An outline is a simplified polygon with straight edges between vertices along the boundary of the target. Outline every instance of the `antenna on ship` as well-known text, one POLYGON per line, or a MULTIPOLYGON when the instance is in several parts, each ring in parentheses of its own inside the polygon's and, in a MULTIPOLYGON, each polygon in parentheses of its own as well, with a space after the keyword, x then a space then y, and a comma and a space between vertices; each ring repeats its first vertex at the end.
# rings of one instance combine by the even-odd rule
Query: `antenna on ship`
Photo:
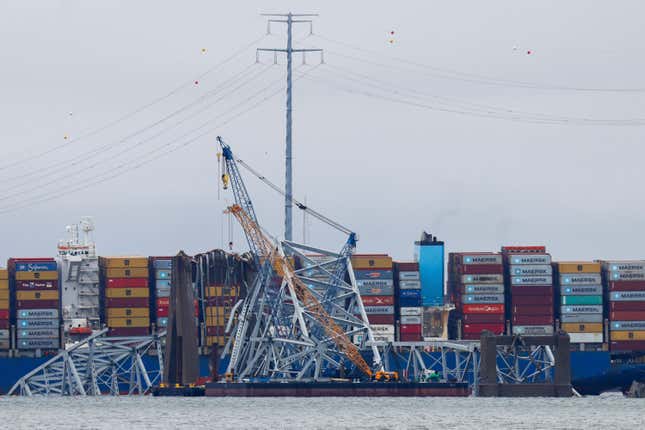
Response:
POLYGON ((293 225, 292 218, 293 197, 292 176, 292 53, 301 53, 303 57, 303 64, 306 52, 319 52, 321 56, 321 64, 323 61, 323 50, 318 48, 304 49, 294 49, 292 45, 292 30, 293 24, 309 24, 310 30, 310 34, 313 34, 313 21, 310 19, 302 19, 309 17, 317 17, 317 14, 294 14, 292 12, 279 14, 260 14, 269 17, 267 24, 267 34, 271 34, 271 23, 283 23, 287 25, 287 44, 286 48, 257 48, 256 58, 259 58, 260 52, 272 52, 274 55, 274 61, 277 61, 277 53, 287 53, 287 82, 286 105, 286 140, 285 163, 285 231, 284 238, 288 241, 292 241, 292 229, 293 225))

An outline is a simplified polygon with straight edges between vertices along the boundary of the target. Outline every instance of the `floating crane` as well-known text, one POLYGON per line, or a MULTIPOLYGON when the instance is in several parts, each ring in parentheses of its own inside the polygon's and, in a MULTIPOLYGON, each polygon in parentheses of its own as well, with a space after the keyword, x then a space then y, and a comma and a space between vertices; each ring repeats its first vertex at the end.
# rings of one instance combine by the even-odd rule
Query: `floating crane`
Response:
MULTIPOLYGON (((241 224, 258 270, 258 274, 245 299, 235 307, 239 310, 234 332, 224 353, 230 349, 230 360, 227 373, 238 378, 259 377, 286 380, 320 379, 344 374, 346 359, 368 378, 372 376, 372 369, 365 361, 350 336, 358 336, 362 344, 374 340, 351 268, 350 256, 355 248, 357 234, 296 201, 297 206, 350 236, 339 254, 287 241, 280 243, 272 240, 260 227, 249 195, 230 147, 218 136, 222 151, 222 180, 224 187, 232 189, 235 201, 229 210, 241 224), (306 253, 322 254, 325 261, 313 261, 306 253), (296 270, 294 261, 303 262, 307 267, 296 270), (348 273, 351 280, 349 284, 344 280, 348 273), (281 286, 276 285, 275 278, 281 279, 281 286)), ((375 367, 381 368, 380 355, 376 346, 372 346, 375 367)), ((258 173, 253 173, 274 189, 282 193, 280 189, 258 173)))

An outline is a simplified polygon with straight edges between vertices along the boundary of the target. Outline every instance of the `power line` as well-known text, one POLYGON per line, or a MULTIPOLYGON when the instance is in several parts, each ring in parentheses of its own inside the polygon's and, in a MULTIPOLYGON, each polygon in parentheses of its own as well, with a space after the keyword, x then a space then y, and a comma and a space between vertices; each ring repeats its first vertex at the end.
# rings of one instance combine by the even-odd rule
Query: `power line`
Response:
MULTIPOLYGON (((318 37, 326 41, 361 52, 386 58, 421 68, 432 73, 434 77, 445 79, 450 79, 473 83, 522 88, 548 90, 554 90, 578 92, 598 92, 621 93, 638 93, 645 92, 645 88, 622 88, 582 87, 551 84, 547 84, 536 82, 506 79, 459 71, 451 69, 438 67, 422 63, 399 57, 389 56, 379 52, 340 41, 318 34, 313 34, 313 36, 318 37)), ((349 55, 345 55, 335 51, 327 50, 337 55, 385 67, 394 67, 391 65, 371 61, 349 55)))
MULTIPOLYGON (((32 161, 43 157, 64 148, 66 148, 70 145, 98 134, 116 125, 169 98, 178 93, 184 89, 193 85, 196 78, 181 84, 165 94, 99 127, 86 132, 62 144, 58 144, 49 149, 39 153, 26 156, 0 166, 0 170, 11 168, 17 166, 26 161, 32 161)), ((265 38, 266 34, 244 45, 222 61, 196 76, 197 80, 201 79, 217 70, 237 57, 245 51, 265 38)))
MULTIPOLYGON (((127 143, 129 139, 151 129, 169 119, 204 101, 206 96, 203 96, 198 99, 178 109, 169 115, 144 127, 136 132, 129 135, 119 140, 117 143, 109 142, 98 147, 80 154, 76 154, 74 157, 51 164, 41 169, 29 171, 17 176, 4 180, 5 184, 14 182, 18 179, 24 179, 36 176, 38 180, 46 178, 61 172, 64 168, 63 176, 68 176, 69 172, 65 169, 76 166, 95 157, 99 157, 127 143)), ((269 70, 272 66, 266 66, 251 76, 243 79, 241 83, 233 87, 229 87, 236 79, 230 80, 221 84, 220 89, 226 88, 228 91, 214 101, 202 108, 154 134, 130 146, 126 152, 154 139, 208 110, 233 93, 252 82, 269 70)), ((27 184, 32 184, 31 180, 27 179, 9 187, 13 190, 27 184)), ((219 90, 213 90, 209 97, 218 94, 219 90)), ((3 196, 0 200, 5 200, 8 196, 3 196)))
MULTIPOLYGON (((203 132, 153 157, 141 160, 137 164, 129 166, 125 163, 117 167, 111 172, 112 174, 101 178, 97 178, 93 181, 84 183, 76 187, 62 191, 53 195, 49 193, 44 195, 14 203, 13 205, 0 209, 0 214, 12 212, 37 205, 103 183, 137 169, 153 162, 160 158, 192 144, 208 134, 215 133, 218 128, 214 128, 203 132)), ((274 97, 284 90, 283 86, 250 106, 227 119, 217 126, 222 127, 261 105, 261 104, 274 97)), ((296 81, 303 78, 319 66, 315 66, 296 77, 296 81)), ((158 148, 143 155, 149 155, 157 151, 162 148, 158 148)), ((175 142, 170 142, 163 146, 169 146, 175 142)))

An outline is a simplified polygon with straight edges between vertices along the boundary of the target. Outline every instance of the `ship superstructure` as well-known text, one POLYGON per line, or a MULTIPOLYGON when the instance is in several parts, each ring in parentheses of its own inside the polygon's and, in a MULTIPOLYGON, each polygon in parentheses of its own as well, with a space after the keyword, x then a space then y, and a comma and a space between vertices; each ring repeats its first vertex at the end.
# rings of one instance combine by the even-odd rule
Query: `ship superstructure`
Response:
POLYGON ((80 223, 65 227, 69 238, 60 241, 57 247, 61 273, 61 300, 63 325, 65 333, 72 338, 78 335, 91 334, 92 330, 97 330, 101 328, 99 290, 99 267, 95 244, 93 239, 94 223, 92 217, 81 217, 80 223))

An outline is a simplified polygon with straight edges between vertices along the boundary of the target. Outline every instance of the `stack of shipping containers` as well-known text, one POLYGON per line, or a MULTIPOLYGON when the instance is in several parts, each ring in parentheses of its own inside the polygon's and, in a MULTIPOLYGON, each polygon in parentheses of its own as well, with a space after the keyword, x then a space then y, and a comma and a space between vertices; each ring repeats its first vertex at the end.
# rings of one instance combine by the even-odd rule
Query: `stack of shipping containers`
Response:
POLYGON ((215 344, 224 346, 227 340, 225 329, 230 317, 232 308, 240 298, 240 287, 236 285, 232 286, 216 285, 212 285, 205 288, 205 296, 206 304, 205 308, 206 342, 206 346, 211 346, 215 344))
POLYGON ((604 286, 608 296, 609 310, 610 348, 612 352, 628 352, 645 350, 645 260, 636 261, 602 261, 602 273, 604 286))
POLYGON ((488 330, 498 335, 504 333, 505 325, 505 302, 503 278, 502 257, 499 253, 449 253, 449 274, 448 289, 450 297, 455 305, 455 309, 450 318, 450 330, 452 338, 471 340, 478 340, 483 330, 488 330))
POLYGON ((150 257, 151 279, 151 285, 153 292, 152 312, 154 313, 156 327, 162 329, 166 327, 168 323, 169 301, 171 287, 172 263, 172 257, 150 257))
POLYGON ((141 336, 150 334, 150 299, 148 261, 148 257, 100 257, 99 260, 101 284, 103 292, 103 307, 104 315, 102 320, 107 322, 110 336, 141 336))
POLYGON ((419 271, 419 264, 411 262, 394 262, 394 273, 396 297, 396 313, 399 323, 399 333, 398 340, 403 341, 421 341, 423 324, 422 319, 422 310, 421 285, 419 271))
POLYGON ((24 350, 57 350, 60 346, 60 303, 58 266, 54 258, 11 258, 8 263, 11 278, 14 283, 17 336, 17 349, 24 350))
POLYGON ((10 311, 8 271, 7 269, 0 269, 0 350, 7 350, 11 348, 10 333, 10 311))
POLYGON ((365 310, 376 341, 394 341, 395 330, 394 325, 394 291, 392 258, 384 254, 354 254, 351 259, 357 286, 360 292, 365 310))
POLYGON ((560 262, 552 264, 555 271, 555 278, 559 299, 559 306, 555 307, 558 312, 561 329, 569 333, 571 345, 577 350, 602 349, 604 328, 603 320, 603 291, 601 283, 600 263, 594 262, 560 262))
POLYGON ((509 318, 512 324, 512 335, 546 335, 553 334, 554 318, 554 299, 553 272, 551 264, 551 257, 542 246, 515 246, 511 247, 501 247, 504 258, 507 301, 511 304, 509 318))

